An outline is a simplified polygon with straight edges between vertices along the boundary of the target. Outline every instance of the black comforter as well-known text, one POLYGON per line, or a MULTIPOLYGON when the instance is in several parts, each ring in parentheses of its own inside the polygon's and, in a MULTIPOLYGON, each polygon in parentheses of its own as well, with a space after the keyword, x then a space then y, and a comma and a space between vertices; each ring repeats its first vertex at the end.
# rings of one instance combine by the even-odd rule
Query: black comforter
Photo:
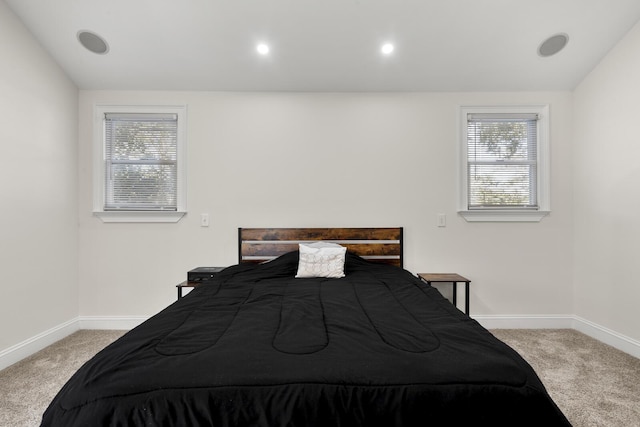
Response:
POLYGON ((445 425, 488 426, 557 426, 570 425, 545 390, 532 368, 514 351, 455 308, 436 291, 400 268, 373 264, 348 253, 345 279, 294 279, 299 255, 293 252, 264 265, 243 264, 226 269, 209 284, 200 287, 106 348, 83 366, 60 391, 43 416, 43 426, 269 426, 440 426, 445 425))

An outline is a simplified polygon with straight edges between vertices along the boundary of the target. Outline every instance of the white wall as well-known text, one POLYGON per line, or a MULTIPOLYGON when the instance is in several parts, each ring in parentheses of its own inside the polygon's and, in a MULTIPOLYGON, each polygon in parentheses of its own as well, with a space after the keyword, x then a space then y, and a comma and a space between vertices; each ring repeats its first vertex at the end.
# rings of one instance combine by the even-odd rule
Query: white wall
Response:
POLYGON ((77 209, 77 137, 78 91, 63 72, 27 31, 2 0, 0 2, 0 95, 0 292, 0 352, 70 320, 78 316, 77 209))
POLYGON ((640 142, 638 128, 640 116, 640 24, 638 24, 576 89, 574 95, 574 156, 575 160, 574 201, 575 222, 574 259, 575 314, 640 342, 640 279, 638 275, 638 263, 640 259, 640 224, 638 216, 640 209, 640 142))
POLYGON ((637 124, 640 107, 640 23, 572 93, 469 93, 331 94, 80 91, 75 86, 0 0, 0 94, 1 199, 0 244, 0 353, 79 316, 149 316, 175 300, 175 284, 183 280, 188 269, 202 265, 228 265, 236 262, 236 228, 242 226, 405 226, 406 267, 414 272, 456 271, 472 279, 472 315, 575 315, 632 339, 640 340, 640 320, 636 306, 640 297, 634 266, 640 252, 640 229, 635 214, 640 206, 637 124), (189 104, 189 214, 177 224, 105 224, 92 216, 91 163, 92 108, 95 103, 132 104, 189 104), (551 105, 552 214, 539 224, 467 223, 456 215, 457 105, 542 104, 551 105), (435 227, 436 213, 447 213, 447 228, 435 227), (211 214, 211 227, 199 227, 199 213, 211 214))
POLYGON ((187 269, 205 265, 229 265, 237 262, 237 226, 405 226, 406 267, 413 272, 457 272, 472 279, 471 314, 570 314, 572 309, 571 267, 572 229, 571 93, 528 93, 331 94, 80 91, 80 163, 80 315, 85 316, 148 316, 175 300, 175 284, 185 279, 187 269), (91 170, 92 105, 103 104, 188 104, 188 215, 176 224, 106 224, 92 215, 91 170), (468 223, 456 215, 458 104, 544 104, 551 108, 552 214, 540 223, 468 223), (203 229, 199 224, 200 213, 210 213, 212 226, 203 229), (447 213, 447 228, 436 228, 436 213, 447 213))

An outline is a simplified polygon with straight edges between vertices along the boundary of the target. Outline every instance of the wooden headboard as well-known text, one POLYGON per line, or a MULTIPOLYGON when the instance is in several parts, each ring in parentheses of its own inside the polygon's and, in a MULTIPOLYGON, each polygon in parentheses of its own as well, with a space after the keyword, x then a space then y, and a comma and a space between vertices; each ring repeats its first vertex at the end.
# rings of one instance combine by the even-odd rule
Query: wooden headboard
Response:
POLYGON ((348 251, 371 261, 384 263, 403 267, 403 228, 399 227, 392 228, 238 228, 239 258, 239 263, 252 262, 264 262, 289 252, 298 250, 298 244, 307 242, 320 241, 334 242, 346 247, 348 251))

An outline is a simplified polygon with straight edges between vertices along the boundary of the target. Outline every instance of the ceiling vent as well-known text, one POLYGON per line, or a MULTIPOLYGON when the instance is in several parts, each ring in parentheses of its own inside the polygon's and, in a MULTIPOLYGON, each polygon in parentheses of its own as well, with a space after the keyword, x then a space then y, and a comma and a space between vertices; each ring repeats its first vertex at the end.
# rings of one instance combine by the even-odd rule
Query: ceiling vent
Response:
POLYGON ((77 37, 80 44, 88 50, 94 53, 99 54, 105 54, 109 51, 109 47, 105 40, 101 37, 94 33, 84 30, 82 30, 77 33, 77 37))
POLYGON ((556 54, 562 50, 566 46, 568 42, 568 34, 561 33, 550 37, 543 42, 538 49, 538 54, 543 57, 548 57, 556 54))

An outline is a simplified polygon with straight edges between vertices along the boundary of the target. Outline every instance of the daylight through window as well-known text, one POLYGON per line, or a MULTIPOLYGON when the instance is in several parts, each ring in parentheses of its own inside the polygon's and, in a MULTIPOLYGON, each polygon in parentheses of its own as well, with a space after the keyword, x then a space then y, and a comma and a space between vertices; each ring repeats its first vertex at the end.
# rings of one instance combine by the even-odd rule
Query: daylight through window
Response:
POLYGON ((105 156, 105 167, 104 210, 165 211, 177 211, 178 167, 178 138, 177 134, 178 118, 177 114, 135 113, 105 113, 104 118, 105 156))
POLYGON ((499 113, 490 113, 476 114, 468 113, 467 118, 467 206, 468 210, 485 209, 538 209, 538 142, 537 127, 538 115, 534 113, 519 114, 499 113))

